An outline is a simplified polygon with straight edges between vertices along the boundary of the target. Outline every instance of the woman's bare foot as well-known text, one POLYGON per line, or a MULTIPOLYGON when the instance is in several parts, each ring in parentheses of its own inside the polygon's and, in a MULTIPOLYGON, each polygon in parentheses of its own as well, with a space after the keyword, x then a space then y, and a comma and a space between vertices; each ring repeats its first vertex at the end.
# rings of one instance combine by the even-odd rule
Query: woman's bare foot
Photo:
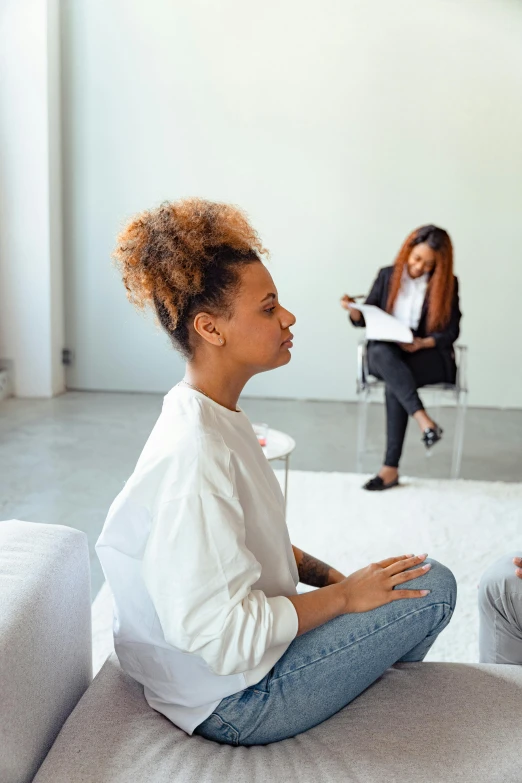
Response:
POLYGON ((398 478, 398 469, 394 467, 386 466, 384 464, 378 474, 383 480, 386 485, 394 481, 398 478))

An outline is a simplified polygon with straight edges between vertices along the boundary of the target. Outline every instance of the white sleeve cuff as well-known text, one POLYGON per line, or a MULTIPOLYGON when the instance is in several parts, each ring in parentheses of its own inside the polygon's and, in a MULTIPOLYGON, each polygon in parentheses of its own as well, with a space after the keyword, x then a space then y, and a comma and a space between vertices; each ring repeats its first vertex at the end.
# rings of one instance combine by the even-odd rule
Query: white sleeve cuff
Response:
POLYGON ((297 613, 293 604, 289 599, 283 596, 278 596, 267 599, 273 614, 273 627, 272 638, 270 646, 273 647, 291 642, 297 636, 298 628, 298 618, 297 613))

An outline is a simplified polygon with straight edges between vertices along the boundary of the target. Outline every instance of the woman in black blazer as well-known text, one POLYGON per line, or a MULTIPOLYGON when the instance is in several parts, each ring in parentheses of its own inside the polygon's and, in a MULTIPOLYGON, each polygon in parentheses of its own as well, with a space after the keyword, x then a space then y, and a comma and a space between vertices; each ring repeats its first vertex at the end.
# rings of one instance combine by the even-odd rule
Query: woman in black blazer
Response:
MULTIPOLYGON (((422 441, 429 450, 442 438, 443 431, 431 418, 425 409, 417 391, 418 387, 441 382, 455 383, 456 373, 455 355, 453 345, 458 338, 461 315, 459 304, 458 281, 453 272, 453 251, 451 241, 447 231, 429 224, 418 229, 406 239, 393 266, 381 268, 366 302, 392 314, 412 329, 414 336, 413 344, 403 344, 375 341, 368 342, 368 364, 370 373, 385 382, 386 398, 387 444, 384 463, 379 473, 365 484, 363 488, 374 491, 388 489, 399 484, 398 470, 409 415, 415 419, 422 433, 422 441)), ((342 306, 349 311, 350 319, 355 326, 365 326, 364 318, 360 312, 352 307, 353 299, 346 295, 341 300, 342 306)))

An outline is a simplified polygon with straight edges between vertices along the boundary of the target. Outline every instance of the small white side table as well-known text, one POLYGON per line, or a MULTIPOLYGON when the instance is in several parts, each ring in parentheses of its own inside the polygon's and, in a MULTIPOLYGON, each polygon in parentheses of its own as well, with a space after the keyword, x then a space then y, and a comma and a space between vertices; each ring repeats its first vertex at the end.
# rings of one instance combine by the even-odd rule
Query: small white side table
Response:
POLYGON ((267 437, 267 445, 261 448, 268 461, 281 460, 285 462, 285 480, 284 484, 285 512, 286 508, 288 482, 289 459, 296 446, 296 444, 292 437, 287 434, 280 431, 268 428, 267 437))

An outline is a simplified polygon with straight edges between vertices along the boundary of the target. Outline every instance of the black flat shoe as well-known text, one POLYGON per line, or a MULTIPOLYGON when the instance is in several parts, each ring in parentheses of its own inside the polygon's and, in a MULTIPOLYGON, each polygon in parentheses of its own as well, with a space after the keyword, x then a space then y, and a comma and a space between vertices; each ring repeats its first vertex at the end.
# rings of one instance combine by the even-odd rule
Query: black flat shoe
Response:
POLYGON ((371 479, 363 485, 363 489, 370 491, 383 491, 394 487, 399 485, 399 480, 398 476, 395 480, 386 484, 381 477, 377 475, 371 479))
POLYGON ((435 427, 426 429, 423 434, 422 440, 427 450, 431 449, 437 442, 441 440, 443 433, 442 428, 435 424, 435 427))

